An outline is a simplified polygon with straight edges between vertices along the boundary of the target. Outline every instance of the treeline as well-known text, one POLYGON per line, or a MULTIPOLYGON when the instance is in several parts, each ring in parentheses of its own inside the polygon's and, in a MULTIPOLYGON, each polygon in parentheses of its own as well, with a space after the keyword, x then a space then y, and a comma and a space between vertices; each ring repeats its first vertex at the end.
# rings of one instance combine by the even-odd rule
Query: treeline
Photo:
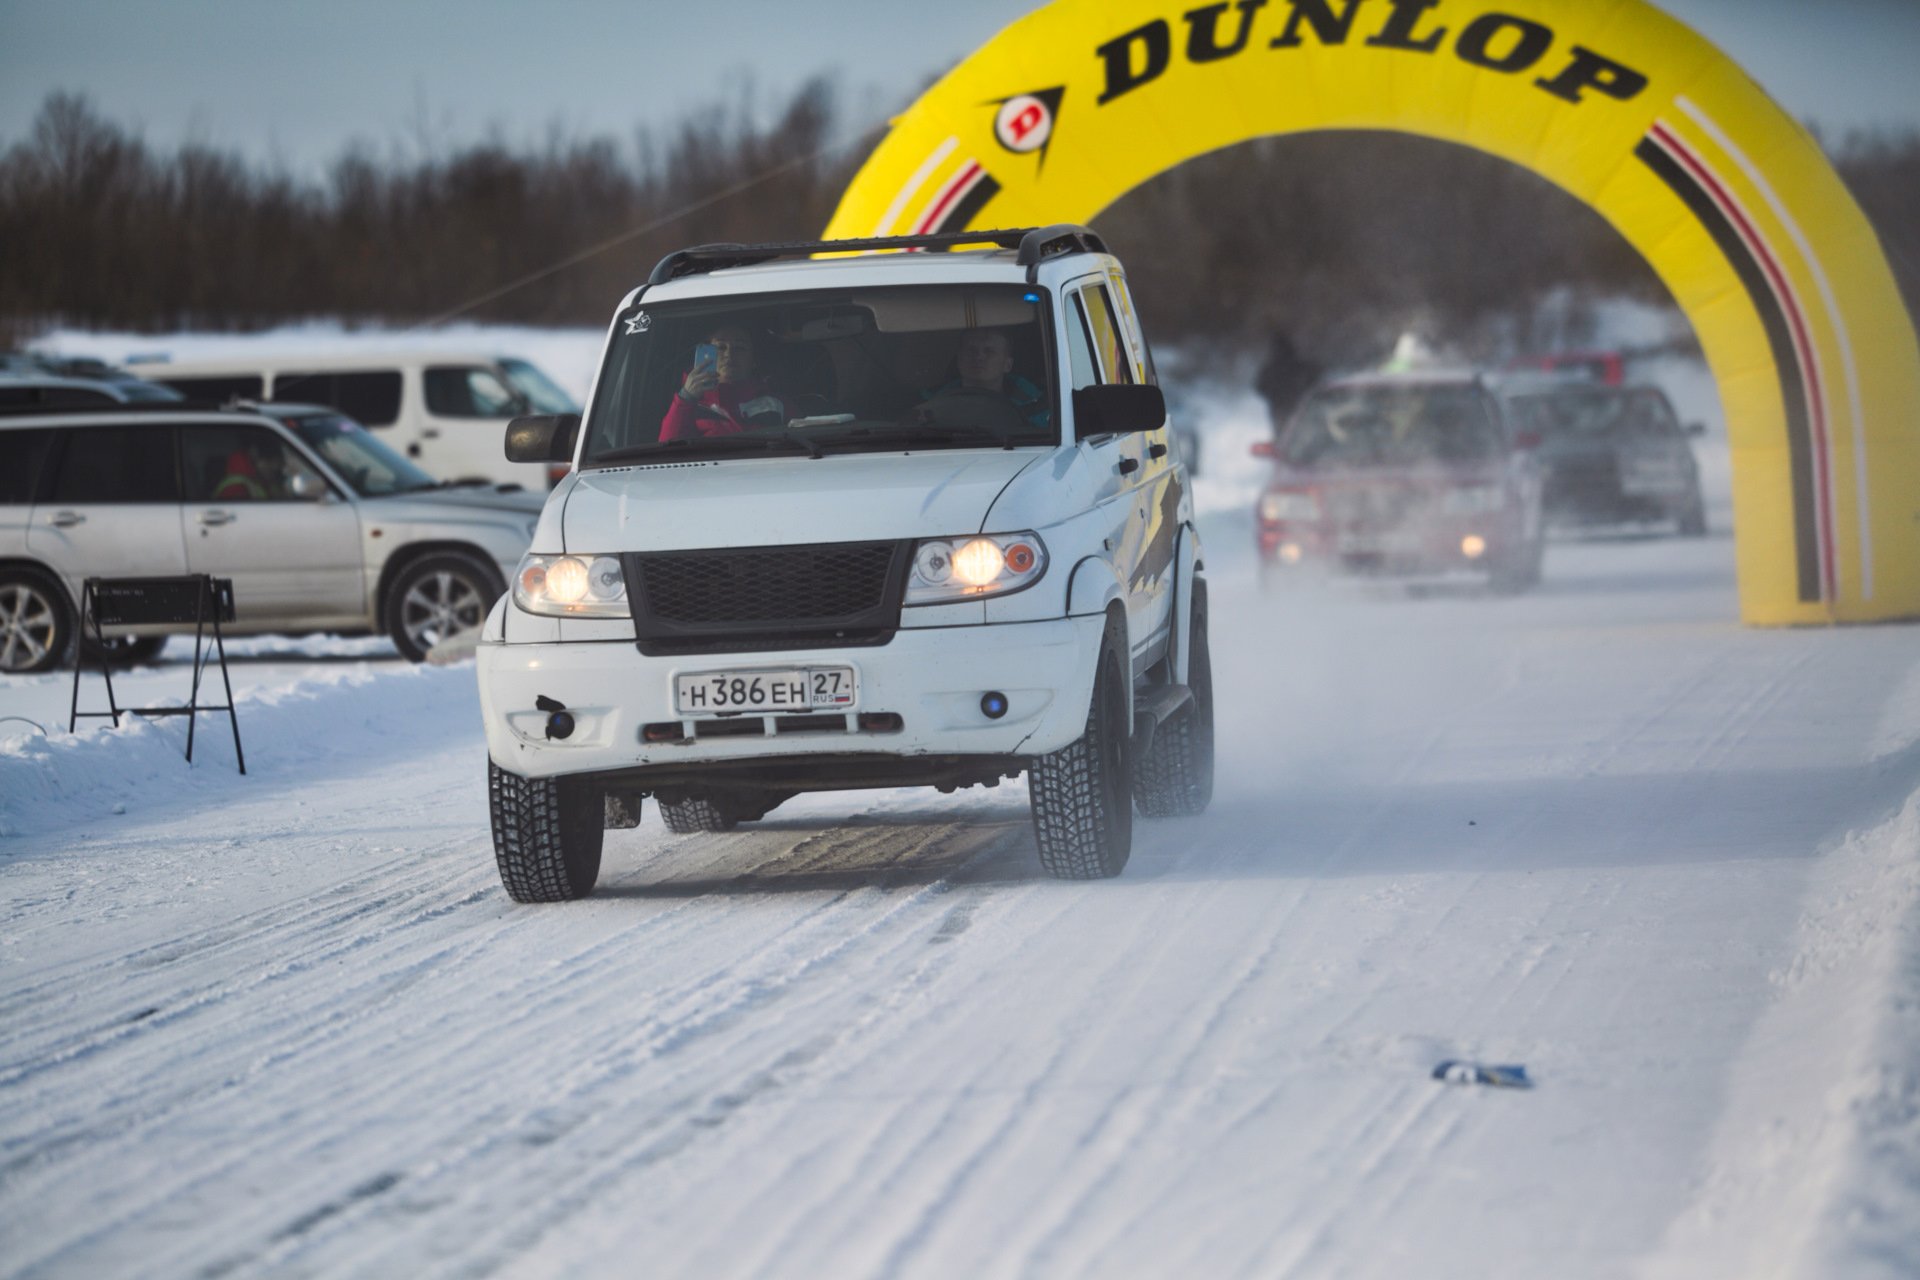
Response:
MULTIPOLYGON (((742 101, 640 131, 632 141, 554 136, 538 147, 488 141, 425 157, 349 149, 317 179, 301 179, 201 144, 161 151, 69 94, 49 98, 26 136, 0 149, 0 345, 51 324, 136 330, 250 329, 322 315, 385 324, 421 323, 475 302, 462 318, 542 324, 602 323, 613 300, 671 249, 700 241, 794 239, 817 235, 874 137, 851 138, 830 86, 814 80, 763 118, 742 101)), ((1391 134, 1314 134, 1264 140, 1195 160, 1143 186, 1097 221, 1126 261, 1157 337, 1235 355, 1286 331, 1309 358, 1334 364, 1364 358, 1410 327, 1473 347, 1579 341, 1578 331, 1531 332, 1543 295, 1665 297, 1647 265, 1593 211, 1526 171, 1476 152, 1391 134)), ((1920 303, 1920 134, 1852 139, 1834 149, 1839 169, 1879 229, 1912 308, 1920 303)))

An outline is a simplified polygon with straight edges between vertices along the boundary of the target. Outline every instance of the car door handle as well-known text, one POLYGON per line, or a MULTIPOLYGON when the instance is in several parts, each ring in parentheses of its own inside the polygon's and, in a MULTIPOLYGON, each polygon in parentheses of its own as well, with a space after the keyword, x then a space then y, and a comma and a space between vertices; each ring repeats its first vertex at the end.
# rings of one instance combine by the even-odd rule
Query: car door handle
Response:
POLYGON ((1155 443, 1149 446, 1149 458, 1156 460, 1165 457, 1169 451, 1167 445, 1155 443))
POLYGON ((1122 458, 1116 466, 1121 475, 1128 475, 1139 469, 1140 464, 1137 459, 1129 458, 1122 458))
POLYGON ((76 512, 63 510, 51 514, 48 518, 48 523, 54 527, 65 528, 84 523, 87 518, 83 515, 76 512))
POLYGON ((221 510, 209 510, 200 512, 198 519, 203 526, 219 526, 232 523, 236 518, 233 513, 221 510))
POLYGON ((421 431, 422 438, 427 439, 438 439, 441 433, 438 429, 430 428, 426 428, 421 431))

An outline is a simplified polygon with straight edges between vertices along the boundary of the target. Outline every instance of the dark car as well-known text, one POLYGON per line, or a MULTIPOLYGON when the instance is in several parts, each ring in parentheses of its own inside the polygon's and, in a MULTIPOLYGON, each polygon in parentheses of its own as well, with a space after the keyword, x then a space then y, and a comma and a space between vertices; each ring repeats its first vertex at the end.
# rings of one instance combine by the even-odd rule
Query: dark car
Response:
POLYGON ((1276 444, 1255 447, 1277 464, 1257 509, 1257 535, 1264 580, 1273 581, 1295 566, 1320 565, 1351 573, 1427 576, 1460 571, 1484 574, 1501 590, 1521 590, 1539 581, 1544 541, 1539 470, 1517 438, 1496 392, 1479 376, 1469 374, 1365 375, 1321 384, 1299 407, 1276 444))
POLYGON ((1683 536, 1702 536, 1708 531, 1699 471, 1688 436, 1702 433, 1703 427, 1683 429, 1665 395, 1655 387, 1567 384, 1514 394, 1509 401, 1520 430, 1534 442, 1545 478, 1545 511, 1550 523, 1569 525, 1615 524, 1636 521, 1672 521, 1683 536))

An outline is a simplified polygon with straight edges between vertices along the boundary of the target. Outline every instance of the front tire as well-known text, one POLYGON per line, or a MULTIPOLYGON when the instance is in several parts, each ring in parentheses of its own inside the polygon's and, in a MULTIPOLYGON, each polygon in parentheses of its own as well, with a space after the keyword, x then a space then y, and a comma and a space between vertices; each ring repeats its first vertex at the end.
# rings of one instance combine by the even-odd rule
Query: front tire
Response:
POLYGON ((1208 808, 1213 790, 1215 757, 1213 696, 1204 586, 1196 586, 1190 638, 1188 685, 1193 699, 1186 708, 1155 731, 1150 749, 1136 760, 1133 773, 1134 800, 1141 815, 1149 818, 1195 816, 1208 808))
POLYGON ((599 874, 604 836, 605 803, 600 788, 586 777, 528 778, 505 771, 489 760, 488 770, 491 828, 501 882, 515 902, 546 903, 582 899, 591 893, 599 874))
POLYGON ((413 662, 423 662, 432 647, 456 634, 480 628, 493 604, 504 590, 494 570, 476 557, 452 551, 424 556, 403 568, 388 586, 384 614, 389 635, 402 656, 413 662))
POLYGON ((27 568, 0 570, 0 671, 9 674, 29 674, 50 671, 62 661, 72 644, 75 621, 63 591, 49 577, 27 568))
POLYGON ((1678 532, 1681 536, 1692 538, 1705 537, 1709 531, 1703 495, 1697 484, 1692 495, 1677 517, 1678 532))
POLYGON ((1084 735, 1064 748, 1034 759, 1028 772, 1032 816, 1041 867, 1054 878, 1087 880, 1119 876, 1130 856, 1133 806, 1127 688, 1123 674, 1124 639, 1117 647, 1111 626, 1099 657, 1084 735))

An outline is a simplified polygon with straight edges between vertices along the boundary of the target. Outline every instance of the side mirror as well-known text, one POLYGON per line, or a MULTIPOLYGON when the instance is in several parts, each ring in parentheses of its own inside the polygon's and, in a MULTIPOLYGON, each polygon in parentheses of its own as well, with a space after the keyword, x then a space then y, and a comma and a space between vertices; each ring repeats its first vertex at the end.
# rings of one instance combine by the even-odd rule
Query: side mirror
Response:
POLYGON ((571 462, 580 424, 580 416, 573 414, 516 416, 506 427, 505 454, 507 460, 517 462, 571 462))
POLYGON ((1250 449, 1251 456, 1256 458, 1271 459, 1277 457, 1277 451, 1274 442, 1269 440, 1255 442, 1250 449))
POLYGON ((1076 439, 1081 440, 1104 435, 1154 431, 1166 426, 1167 415, 1164 395, 1158 386, 1121 384, 1083 387, 1072 392, 1076 439))
POLYGON ((1695 421, 1687 424, 1685 433, 1690 437, 1704 437, 1707 433, 1707 425, 1703 422, 1695 421))
POLYGON ((308 471, 296 470, 288 480, 288 490, 295 499, 303 501, 323 501, 328 495, 328 486, 320 477, 308 471))

